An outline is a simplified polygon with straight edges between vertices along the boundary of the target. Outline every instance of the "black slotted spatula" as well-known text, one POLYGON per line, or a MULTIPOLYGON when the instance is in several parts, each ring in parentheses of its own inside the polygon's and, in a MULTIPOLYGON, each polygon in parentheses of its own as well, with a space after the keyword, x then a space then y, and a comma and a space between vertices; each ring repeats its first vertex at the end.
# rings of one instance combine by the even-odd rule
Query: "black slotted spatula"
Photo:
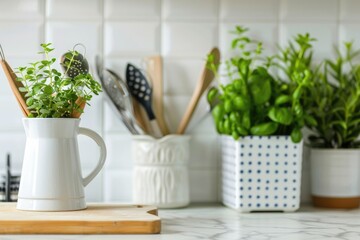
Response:
POLYGON ((144 108, 147 114, 150 121, 151 128, 155 137, 163 137, 161 132, 154 113, 152 107, 152 89, 149 84, 145 77, 140 70, 133 65, 128 63, 126 70, 126 79, 128 87, 132 95, 144 108))

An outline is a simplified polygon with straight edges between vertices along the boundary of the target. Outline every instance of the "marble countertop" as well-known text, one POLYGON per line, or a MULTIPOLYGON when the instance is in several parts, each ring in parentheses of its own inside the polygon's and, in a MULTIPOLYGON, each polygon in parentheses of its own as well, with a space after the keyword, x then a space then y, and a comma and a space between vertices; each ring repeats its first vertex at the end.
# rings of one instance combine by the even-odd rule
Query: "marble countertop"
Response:
POLYGON ((303 207, 297 212, 293 213, 240 213, 236 211, 225 207, 221 205, 210 205, 198 204, 182 209, 160 210, 159 214, 162 219, 162 233, 157 235, 46 235, 4 235, 0 236, 1 240, 14 239, 71 239, 82 240, 113 239, 160 240, 224 239, 237 240, 241 239, 252 240, 298 240, 302 239, 311 240, 333 240, 337 239, 346 240, 360 240, 360 209, 346 211, 318 209, 309 206, 303 207))

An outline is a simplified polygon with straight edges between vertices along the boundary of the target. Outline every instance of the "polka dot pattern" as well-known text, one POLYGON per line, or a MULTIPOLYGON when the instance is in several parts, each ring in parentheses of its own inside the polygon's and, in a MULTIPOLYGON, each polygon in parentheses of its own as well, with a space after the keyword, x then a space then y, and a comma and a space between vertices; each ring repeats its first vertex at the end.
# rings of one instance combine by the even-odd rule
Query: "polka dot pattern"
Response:
POLYGON ((222 136, 222 180, 223 200, 225 205, 236 208, 243 212, 258 211, 294 211, 299 208, 300 196, 301 169, 302 151, 302 143, 298 144, 294 144, 288 136, 270 136, 264 137, 254 136, 242 137, 238 141, 234 141, 231 137, 222 136), (232 191, 229 191, 228 186, 233 186, 232 191), (235 182, 230 182, 233 178, 235 182))

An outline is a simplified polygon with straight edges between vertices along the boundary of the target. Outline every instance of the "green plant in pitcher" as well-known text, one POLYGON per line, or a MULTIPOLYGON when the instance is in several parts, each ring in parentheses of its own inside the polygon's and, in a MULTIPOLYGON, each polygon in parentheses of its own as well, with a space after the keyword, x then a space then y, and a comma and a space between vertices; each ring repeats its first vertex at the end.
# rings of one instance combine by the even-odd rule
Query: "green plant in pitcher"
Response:
MULTIPOLYGON (((64 118, 71 117, 71 113, 75 111, 82 111, 76 102, 79 97, 86 101, 88 103, 91 99, 93 94, 98 95, 101 90, 101 85, 88 73, 84 74, 80 74, 73 78, 70 78, 56 70, 52 65, 56 62, 56 58, 52 58, 48 55, 54 50, 51 46, 51 43, 46 44, 41 44, 43 51, 39 53, 44 55, 46 59, 32 63, 27 66, 17 68, 17 72, 18 76, 17 80, 22 82, 24 86, 18 90, 25 93, 26 103, 31 113, 30 117, 47 118, 64 118)), ((69 60, 71 65, 72 60, 78 53, 77 51, 69 51, 72 55, 69 60)))
MULTIPOLYGON (((206 98, 210 104, 215 106, 211 112, 215 122, 217 131, 221 134, 232 135, 235 140, 241 136, 254 135, 260 136, 273 135, 290 135, 293 142, 300 142, 302 138, 301 129, 304 125, 306 121, 312 121, 311 117, 305 113, 302 103, 303 88, 310 84, 311 73, 309 65, 311 61, 311 44, 312 39, 307 35, 300 35, 295 39, 296 45, 291 42, 289 47, 281 50, 281 54, 264 59, 261 55, 262 53, 262 43, 254 40, 246 36, 248 29, 241 27, 236 27, 234 34, 236 36, 232 42, 232 48, 237 49, 240 53, 225 62, 227 77, 231 82, 225 85, 219 83, 219 87, 210 89, 206 98), (283 69, 286 73, 288 79, 283 79, 270 73, 273 68, 279 69, 283 69)), ((214 71, 217 67, 213 65, 210 57, 208 60, 208 67, 214 71)))
POLYGON ((347 42, 343 44, 345 49, 343 55, 340 51, 340 49, 336 49, 337 55, 335 59, 329 59, 325 60, 323 66, 321 74, 318 78, 314 79, 314 85, 310 90, 307 98, 309 105, 310 114, 315 118, 318 124, 316 126, 308 125, 314 134, 309 137, 310 143, 312 147, 323 148, 358 148, 360 145, 358 138, 360 134, 360 64, 355 62, 355 57, 359 56, 360 50, 355 50, 352 43, 347 42))

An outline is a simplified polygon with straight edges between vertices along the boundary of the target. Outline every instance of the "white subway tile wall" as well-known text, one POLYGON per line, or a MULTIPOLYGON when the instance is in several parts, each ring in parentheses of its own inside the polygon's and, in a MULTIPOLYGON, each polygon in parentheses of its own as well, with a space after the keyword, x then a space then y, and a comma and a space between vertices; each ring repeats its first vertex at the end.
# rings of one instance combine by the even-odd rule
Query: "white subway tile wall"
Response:
MULTIPOLYGON (((354 40, 357 47, 360 47, 360 28, 359 1, 355 0, 180 0, 37 0, 20 0, 12 1, 0 0, 0 40, 10 64, 14 67, 35 60, 41 42, 54 42, 56 57, 70 49, 77 43, 83 43, 93 71, 94 55, 99 54, 104 57, 106 66, 114 70, 123 77, 127 61, 144 67, 143 57, 160 53, 164 58, 164 85, 166 118, 173 133, 176 129, 184 112, 200 73, 205 56, 212 46, 219 46, 224 56, 228 57, 232 55, 229 45, 232 37, 229 32, 237 25, 245 25, 251 29, 250 35, 263 40, 266 53, 275 53, 277 44, 284 45, 294 34, 309 32, 319 40, 315 45, 317 51, 315 59, 332 56, 332 46, 346 40, 354 40)), ((108 148, 108 156, 104 171, 86 188, 87 201, 111 201, 132 202, 132 187, 131 136, 124 127, 119 117, 109 106, 104 96, 101 95, 93 99, 91 107, 86 107, 81 125, 95 130, 104 137, 108 148)), ((203 98, 190 125, 192 137, 190 163, 191 200, 195 202, 211 202, 219 200, 219 146, 215 129, 209 116, 200 122, 201 116, 207 112, 206 103, 203 98)), ((0 107, 2 114, 0 129, 0 172, 4 173, 5 153, 11 153, 13 161, 13 172, 20 173, 25 140, 20 111, 2 72, 0 72, 0 107)), ((81 160, 84 174, 89 173, 96 163, 98 152, 95 143, 84 137, 79 137, 81 160)), ((309 201, 309 174, 308 151, 305 147, 303 175, 302 200, 309 201)))

